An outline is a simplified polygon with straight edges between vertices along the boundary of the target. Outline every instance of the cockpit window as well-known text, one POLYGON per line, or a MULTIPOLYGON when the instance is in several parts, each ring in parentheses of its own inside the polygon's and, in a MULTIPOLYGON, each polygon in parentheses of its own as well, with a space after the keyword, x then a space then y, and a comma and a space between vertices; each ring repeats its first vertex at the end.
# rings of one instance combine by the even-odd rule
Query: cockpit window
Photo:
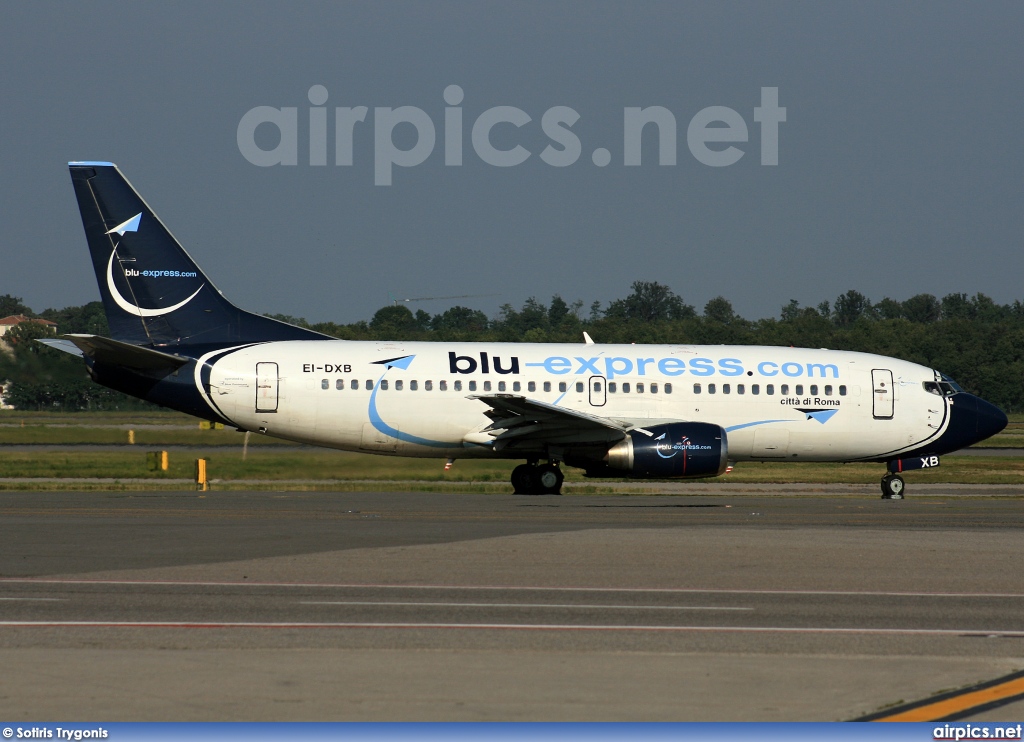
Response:
POLYGON ((938 382, 931 381, 927 382, 923 382, 923 386, 926 391, 941 396, 952 396, 963 391, 953 380, 942 374, 942 381, 938 382))
POLYGON ((954 380, 945 374, 941 374, 941 380, 940 385, 945 389, 949 388, 953 391, 947 392, 948 394, 959 393, 964 391, 954 380))

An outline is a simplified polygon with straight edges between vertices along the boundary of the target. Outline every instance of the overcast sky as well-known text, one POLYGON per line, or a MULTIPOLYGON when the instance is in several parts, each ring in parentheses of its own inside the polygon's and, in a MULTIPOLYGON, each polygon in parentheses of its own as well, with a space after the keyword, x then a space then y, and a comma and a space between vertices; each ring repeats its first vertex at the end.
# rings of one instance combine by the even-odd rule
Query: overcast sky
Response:
MULTIPOLYGON (((634 279, 659 280, 699 307, 722 294, 747 318, 774 316, 790 298, 812 306, 854 287, 873 299, 983 292, 1004 303, 1022 298, 1024 211, 1024 3, 810 2, 602 3, 588 2, 156 3, 3 3, 0 11, 0 292, 21 296, 36 311, 99 299, 66 166, 69 160, 113 160, 229 299, 250 310, 345 322, 368 318, 390 298, 481 294, 495 296, 410 304, 434 313, 458 303, 487 311, 534 296, 606 301, 625 296, 634 279), (392 168, 392 186, 375 185, 375 107, 421 108, 436 127, 436 144, 422 165, 392 168), (239 121, 257 106, 298 108, 297 165, 256 166, 238 148, 239 121), (709 167, 691 153, 686 132, 697 113, 710 106, 728 107, 742 116, 748 139, 733 144, 743 155, 732 166, 709 167), (644 129, 642 166, 624 166, 624 108, 664 106, 677 119, 676 165, 660 165, 657 130, 644 129), (515 167, 488 165, 473 148, 471 130, 479 116, 494 106, 517 106, 532 119, 521 127, 498 123, 489 137, 496 150, 524 146, 531 156, 515 167), (557 168, 540 157, 551 141, 540 125, 546 110, 567 106, 580 115, 570 129, 582 145, 579 159, 557 168), (762 165, 761 125, 753 117, 764 87, 776 87, 787 120, 778 125, 778 166, 762 165), (328 165, 310 166, 310 89, 318 84, 328 91, 328 165), (463 165, 445 166, 445 87, 462 87, 463 165), (368 106, 366 120, 354 126, 352 166, 335 165, 335 107, 368 106), (598 147, 612 155, 604 168, 593 163, 598 147)), ((276 128, 263 123, 252 140, 271 151, 279 140, 276 128)), ((394 145, 407 150, 417 139, 410 123, 393 129, 394 145)))

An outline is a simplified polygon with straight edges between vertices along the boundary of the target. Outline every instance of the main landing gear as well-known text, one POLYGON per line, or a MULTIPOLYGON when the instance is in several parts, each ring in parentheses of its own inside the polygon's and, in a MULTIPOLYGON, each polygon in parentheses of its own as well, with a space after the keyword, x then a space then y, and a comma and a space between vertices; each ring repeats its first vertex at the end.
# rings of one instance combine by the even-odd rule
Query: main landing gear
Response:
POLYGON ((559 467, 553 463, 538 466, 535 462, 521 465, 514 468, 511 475, 511 481, 516 494, 529 495, 558 495, 565 477, 559 467))
POLYGON ((899 474, 887 473, 881 480, 882 499, 904 499, 905 482, 899 474))

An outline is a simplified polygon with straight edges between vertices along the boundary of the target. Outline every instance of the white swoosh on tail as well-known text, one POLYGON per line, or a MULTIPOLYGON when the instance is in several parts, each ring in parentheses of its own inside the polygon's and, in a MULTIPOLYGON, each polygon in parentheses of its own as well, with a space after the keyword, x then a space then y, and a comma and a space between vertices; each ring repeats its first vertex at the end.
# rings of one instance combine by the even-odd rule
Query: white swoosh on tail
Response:
POLYGON ((115 302, 126 312, 142 317, 152 317, 170 313, 183 307, 196 296, 205 284, 201 285, 193 294, 181 302, 167 308, 147 309, 142 308, 126 300, 118 291, 114 283, 112 269, 112 265, 116 249, 114 248, 108 261, 107 272, 107 280, 108 288, 115 302))

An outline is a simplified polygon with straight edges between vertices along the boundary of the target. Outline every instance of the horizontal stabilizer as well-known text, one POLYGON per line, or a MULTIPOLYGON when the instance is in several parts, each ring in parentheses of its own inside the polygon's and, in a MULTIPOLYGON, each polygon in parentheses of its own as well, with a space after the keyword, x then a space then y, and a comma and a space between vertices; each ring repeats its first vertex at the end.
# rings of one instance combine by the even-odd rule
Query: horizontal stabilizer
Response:
POLYGON ((37 342, 66 353, 80 357, 84 357, 82 350, 69 340, 61 339, 47 338, 45 339, 37 339, 37 342))
POLYGON ((77 347, 82 354, 102 364, 121 366, 141 370, 176 369, 188 363, 191 359, 95 335, 83 334, 64 335, 65 341, 58 340, 47 344, 62 350, 67 350, 54 343, 67 342, 77 347))

